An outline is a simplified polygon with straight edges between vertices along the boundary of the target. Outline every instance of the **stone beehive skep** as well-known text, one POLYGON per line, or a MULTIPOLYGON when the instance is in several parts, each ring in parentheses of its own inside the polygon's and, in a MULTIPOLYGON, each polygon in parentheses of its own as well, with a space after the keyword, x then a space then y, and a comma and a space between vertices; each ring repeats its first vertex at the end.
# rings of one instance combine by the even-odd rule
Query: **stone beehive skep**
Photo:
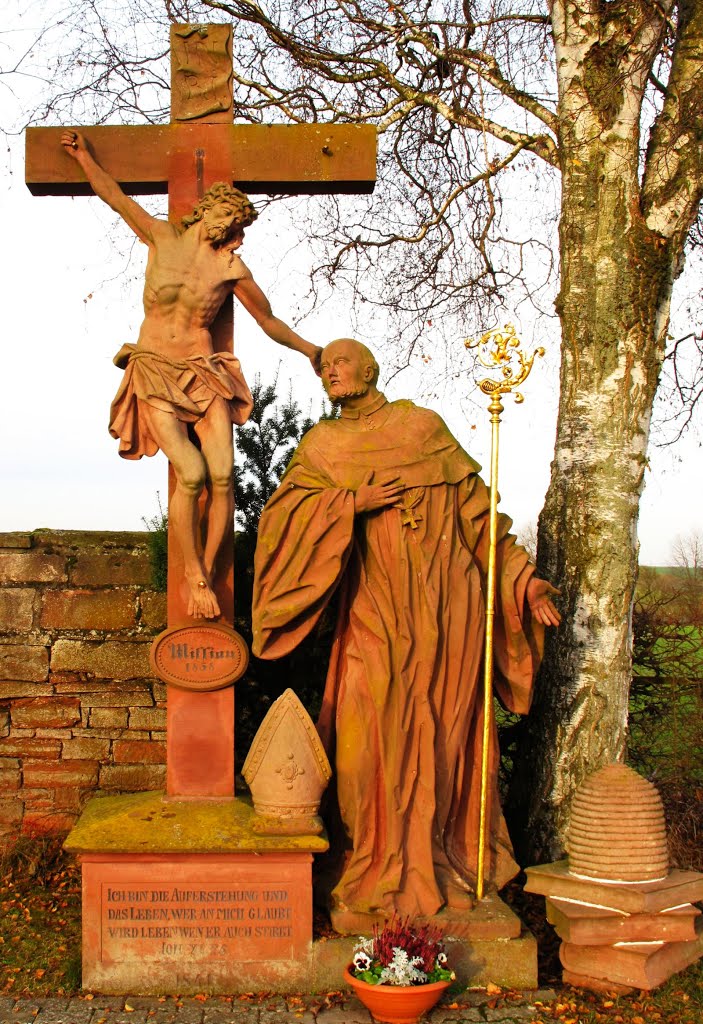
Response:
POLYGON ((590 775, 577 791, 573 799, 567 845, 570 873, 609 881, 638 882, 653 881, 667 876, 669 864, 664 812, 661 798, 656 787, 625 765, 612 764, 590 775))

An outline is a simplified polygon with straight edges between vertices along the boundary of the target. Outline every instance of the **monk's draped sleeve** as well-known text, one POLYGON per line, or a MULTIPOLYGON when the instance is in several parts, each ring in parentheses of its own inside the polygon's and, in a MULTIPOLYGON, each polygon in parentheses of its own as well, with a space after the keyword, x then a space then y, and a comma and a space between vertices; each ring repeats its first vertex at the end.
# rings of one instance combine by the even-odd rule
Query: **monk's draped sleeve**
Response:
POLYGON ((353 543, 354 519, 354 496, 351 490, 335 486, 323 471, 311 467, 305 456, 306 447, 303 441, 279 487, 267 504, 260 520, 255 561, 255 578, 253 600, 253 651, 256 656, 267 659, 281 658, 295 648, 313 628, 343 575, 353 543))
MULTIPOLYGON (((509 532, 512 524, 509 517, 499 513, 497 529, 496 566, 496 595, 494 629, 494 684, 496 692, 508 710, 526 715, 530 708, 534 678, 542 658, 544 627, 532 620, 526 596, 527 586, 536 569, 525 550, 517 544, 515 536, 509 532)), ((462 529, 466 541, 481 572, 485 587, 487 582, 489 558, 489 492, 482 479, 476 474, 461 484, 460 509, 462 529)))

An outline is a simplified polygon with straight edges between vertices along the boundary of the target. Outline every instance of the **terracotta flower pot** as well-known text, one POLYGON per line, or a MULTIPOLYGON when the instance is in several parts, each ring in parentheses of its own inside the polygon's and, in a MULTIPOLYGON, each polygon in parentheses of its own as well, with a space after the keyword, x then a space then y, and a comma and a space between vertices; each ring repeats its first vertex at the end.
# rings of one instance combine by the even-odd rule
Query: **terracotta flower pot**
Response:
POLYGON ((348 985, 352 987, 360 1000, 371 1013, 374 1019, 385 1024, 413 1024, 437 1003, 449 985, 450 981, 442 981, 416 986, 401 986, 378 984, 370 984, 353 976, 348 968, 344 970, 344 978, 348 985))

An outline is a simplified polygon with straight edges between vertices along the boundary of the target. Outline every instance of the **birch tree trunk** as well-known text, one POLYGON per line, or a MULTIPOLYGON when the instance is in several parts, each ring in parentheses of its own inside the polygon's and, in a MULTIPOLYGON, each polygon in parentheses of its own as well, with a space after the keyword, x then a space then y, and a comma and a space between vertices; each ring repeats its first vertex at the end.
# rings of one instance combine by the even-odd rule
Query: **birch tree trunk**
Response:
POLYGON ((664 12, 635 3, 576 6, 555 4, 552 14, 558 72, 562 205, 560 228, 561 284, 557 307, 562 326, 561 388, 555 454, 547 497, 539 522, 539 573, 562 586, 563 627, 550 637, 533 710, 524 731, 508 809, 521 858, 531 863, 560 857, 573 791, 588 773, 624 756, 631 663, 631 611, 637 572, 637 519, 645 467, 651 413, 665 349, 672 284, 682 265, 684 243, 701 197, 701 4, 680 8, 680 29, 666 103, 651 135, 643 184, 638 178, 640 117, 645 85, 665 30, 664 12))

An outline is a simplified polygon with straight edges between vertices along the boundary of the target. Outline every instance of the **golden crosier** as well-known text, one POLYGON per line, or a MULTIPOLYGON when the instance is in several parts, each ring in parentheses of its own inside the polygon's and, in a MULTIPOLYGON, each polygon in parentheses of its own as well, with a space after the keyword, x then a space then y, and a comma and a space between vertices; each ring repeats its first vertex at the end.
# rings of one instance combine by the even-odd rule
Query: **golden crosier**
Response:
MULTIPOLYGON (((514 388, 522 384, 530 374, 536 356, 544 357, 545 351, 540 345, 529 357, 522 351, 520 338, 516 335, 514 325, 508 324, 501 329, 495 329, 485 332, 477 339, 466 339, 464 343, 467 350, 476 349, 479 362, 488 369, 499 369, 503 377, 503 381, 497 381, 487 378, 478 383, 480 390, 488 395, 512 393, 514 388)), ((515 391, 514 396, 517 403, 521 403, 524 399, 520 392, 515 391)))
POLYGON ((493 648, 495 605, 497 528, 499 435, 500 418, 504 408, 500 396, 512 392, 518 405, 524 401, 522 393, 512 390, 522 384, 530 374, 535 357, 544 355, 544 347, 538 347, 528 358, 520 347, 520 340, 512 324, 506 324, 503 329, 495 329, 485 332, 477 339, 466 339, 464 343, 467 350, 475 349, 480 363, 488 369, 499 369, 503 380, 484 379, 477 384, 483 393, 491 397, 488 410, 491 415, 491 462, 490 485, 489 551, 487 582, 484 672, 484 713, 482 743, 479 832, 476 895, 480 901, 484 894, 484 870, 487 828, 488 768, 492 719, 493 667, 493 648))

